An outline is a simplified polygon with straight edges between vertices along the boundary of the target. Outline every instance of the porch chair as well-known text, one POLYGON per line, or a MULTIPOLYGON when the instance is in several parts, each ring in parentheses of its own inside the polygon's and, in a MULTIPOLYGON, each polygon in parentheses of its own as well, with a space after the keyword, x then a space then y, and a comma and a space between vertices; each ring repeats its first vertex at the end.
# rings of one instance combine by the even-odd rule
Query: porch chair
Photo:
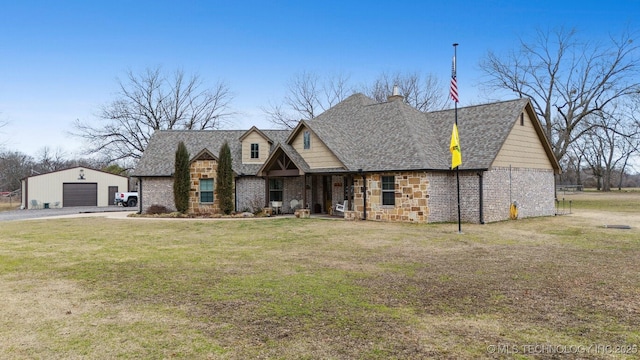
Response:
POLYGON ((283 212, 282 211, 283 202, 281 201, 272 201, 271 204, 274 214, 279 213, 283 212))
POLYGON ((38 201, 36 200, 31 200, 30 202, 31 204, 29 208, 32 209, 37 209, 39 208, 38 201))
POLYGON ((291 212, 295 212, 299 204, 299 201, 295 199, 294 199, 290 201, 290 210, 291 212))
POLYGON ((344 213, 345 209, 347 208, 348 202, 346 199, 343 203, 344 204, 336 204, 335 209, 336 212, 340 212, 344 213))

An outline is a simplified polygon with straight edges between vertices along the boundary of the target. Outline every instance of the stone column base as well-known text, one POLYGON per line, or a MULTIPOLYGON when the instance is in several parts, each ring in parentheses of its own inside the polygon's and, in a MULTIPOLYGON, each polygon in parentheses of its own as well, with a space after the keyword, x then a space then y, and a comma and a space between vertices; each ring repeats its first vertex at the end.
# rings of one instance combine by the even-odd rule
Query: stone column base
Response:
POLYGON ((359 220, 356 216, 356 211, 345 211, 344 214, 344 219, 347 220, 359 220))
POLYGON ((296 218, 310 218, 310 210, 308 209, 298 209, 296 210, 295 210, 294 214, 296 218))

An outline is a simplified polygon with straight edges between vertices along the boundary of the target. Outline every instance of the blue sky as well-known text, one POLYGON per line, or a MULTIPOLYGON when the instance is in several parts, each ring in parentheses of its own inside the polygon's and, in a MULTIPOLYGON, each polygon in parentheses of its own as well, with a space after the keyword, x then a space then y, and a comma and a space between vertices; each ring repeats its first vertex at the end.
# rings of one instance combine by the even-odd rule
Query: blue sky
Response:
POLYGON ((609 34, 618 34, 625 28, 639 30, 640 0, 603 1, 455 1, 161 1, 112 0, 106 1, 0 1, 0 120, 10 124, 0 129, 0 141, 6 149, 34 155, 45 146, 62 150, 71 156, 80 152, 83 144, 68 134, 75 119, 92 122, 99 106, 114 99, 118 77, 123 78, 128 69, 138 73, 149 67, 161 66, 165 70, 183 69, 187 73, 197 73, 209 85, 225 80, 235 95, 232 105, 239 114, 228 128, 269 127, 260 108, 281 100, 285 94, 286 82, 297 73, 308 71, 324 76, 347 74, 354 84, 370 82, 383 72, 417 72, 436 75, 446 85, 450 74, 454 42, 458 43, 458 81, 461 105, 484 102, 490 95, 479 93, 478 84, 482 81, 477 64, 489 50, 502 54, 517 47, 518 39, 531 37, 536 29, 576 28, 584 39, 606 39, 609 34))

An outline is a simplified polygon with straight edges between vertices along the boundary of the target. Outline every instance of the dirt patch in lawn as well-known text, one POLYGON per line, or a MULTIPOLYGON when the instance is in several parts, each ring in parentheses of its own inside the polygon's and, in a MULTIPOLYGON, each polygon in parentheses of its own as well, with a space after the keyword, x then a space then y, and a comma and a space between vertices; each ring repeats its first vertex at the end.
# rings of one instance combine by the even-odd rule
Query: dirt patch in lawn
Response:
POLYGON ((0 345, 4 354, 10 349, 16 350, 16 354, 26 357, 46 352, 48 339, 35 329, 49 323, 50 330, 48 334, 57 337, 63 337, 80 330, 77 325, 72 325, 88 311, 99 304, 86 300, 83 289, 76 282, 65 280, 32 280, 28 276, 23 279, 14 279, 6 276, 1 279, 2 285, 0 289, 0 299, 2 299, 2 310, 0 314, 1 331, 3 340, 0 345))

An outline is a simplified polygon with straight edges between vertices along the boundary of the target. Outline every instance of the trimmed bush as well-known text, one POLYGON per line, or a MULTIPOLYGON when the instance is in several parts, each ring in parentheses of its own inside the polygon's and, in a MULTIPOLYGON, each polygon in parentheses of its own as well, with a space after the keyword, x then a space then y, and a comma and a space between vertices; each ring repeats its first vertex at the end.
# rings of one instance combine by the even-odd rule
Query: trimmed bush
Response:
POLYGON ((167 214, 171 212, 165 207, 166 206, 155 204, 153 204, 147 209, 146 214, 152 215, 161 214, 167 214))
POLYGON ((226 141, 221 147, 219 154, 219 158, 217 176, 217 192, 220 210, 227 215, 231 214, 234 209, 234 204, 233 195, 234 191, 233 184, 234 186, 231 154, 229 146, 226 141))
POLYGON ((177 210, 182 213, 186 213, 188 209, 189 205, 190 176, 189 169, 189 154, 184 143, 181 141, 178 145, 175 155, 174 181, 173 185, 174 195, 174 200, 177 210))

